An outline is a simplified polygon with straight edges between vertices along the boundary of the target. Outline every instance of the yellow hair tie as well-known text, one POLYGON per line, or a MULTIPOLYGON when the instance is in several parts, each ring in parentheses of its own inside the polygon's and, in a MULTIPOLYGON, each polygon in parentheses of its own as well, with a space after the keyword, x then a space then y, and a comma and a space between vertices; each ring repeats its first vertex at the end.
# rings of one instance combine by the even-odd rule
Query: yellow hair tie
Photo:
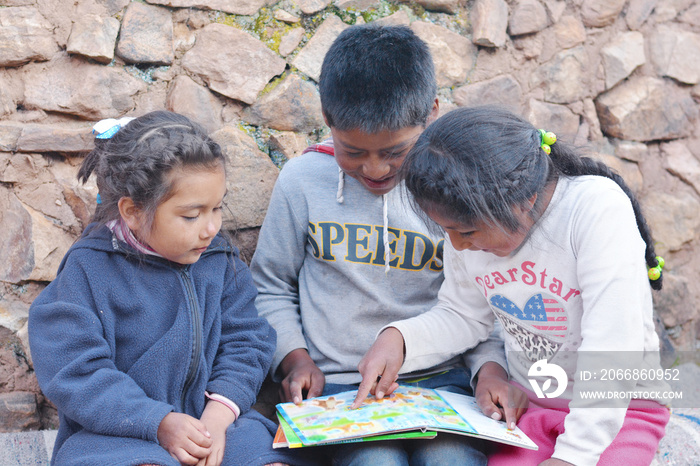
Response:
POLYGON ((546 131, 543 129, 539 129, 538 131, 540 135, 541 144, 541 148, 543 149, 545 153, 549 155, 551 152, 551 147, 557 140, 556 135, 552 132, 546 131))
POLYGON ((659 279, 661 275, 662 270, 665 264, 665 260, 660 256, 656 256, 657 263, 658 265, 654 267, 648 268, 648 276, 650 280, 654 281, 659 279))

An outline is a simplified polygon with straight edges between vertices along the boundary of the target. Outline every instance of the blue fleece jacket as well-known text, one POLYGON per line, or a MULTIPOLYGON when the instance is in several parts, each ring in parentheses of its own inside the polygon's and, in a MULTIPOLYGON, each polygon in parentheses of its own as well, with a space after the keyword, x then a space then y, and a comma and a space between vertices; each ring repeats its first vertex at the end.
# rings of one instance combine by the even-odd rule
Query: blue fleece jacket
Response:
POLYGON ((275 346, 275 332, 264 318, 258 317, 254 302, 256 291, 246 265, 239 259, 237 250, 218 235, 196 263, 184 267, 156 257, 140 255, 115 239, 105 226, 90 225, 65 256, 55 279, 32 304, 29 315, 29 338, 36 374, 43 392, 57 407, 61 421, 54 451, 54 462, 65 445, 72 445, 71 452, 83 451, 82 464, 105 464, 105 448, 109 453, 109 464, 134 464, 172 459, 153 452, 163 449, 157 445, 157 429, 162 419, 172 410, 200 418, 205 405, 205 390, 223 395, 237 404, 243 414, 250 410, 270 365, 275 346))

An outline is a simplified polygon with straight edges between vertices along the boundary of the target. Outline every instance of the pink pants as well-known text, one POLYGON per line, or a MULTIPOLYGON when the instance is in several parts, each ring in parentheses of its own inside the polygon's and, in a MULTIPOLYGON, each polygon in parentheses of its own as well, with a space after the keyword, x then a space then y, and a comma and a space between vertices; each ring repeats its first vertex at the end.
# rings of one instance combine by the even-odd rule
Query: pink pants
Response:
MULTIPOLYGON (((654 401, 634 399, 630 402, 622 428, 611 444, 607 447, 601 456, 598 465, 605 466, 648 465, 652 462, 670 417, 670 410, 654 401)), ((518 422, 518 427, 538 445, 539 450, 535 451, 513 446, 499 444, 495 452, 489 456, 489 466, 534 466, 551 457, 558 436, 564 432, 564 420, 569 411, 567 400, 553 408, 538 405, 539 400, 534 393, 514 382, 513 384, 528 394, 530 402, 528 409, 518 422)))

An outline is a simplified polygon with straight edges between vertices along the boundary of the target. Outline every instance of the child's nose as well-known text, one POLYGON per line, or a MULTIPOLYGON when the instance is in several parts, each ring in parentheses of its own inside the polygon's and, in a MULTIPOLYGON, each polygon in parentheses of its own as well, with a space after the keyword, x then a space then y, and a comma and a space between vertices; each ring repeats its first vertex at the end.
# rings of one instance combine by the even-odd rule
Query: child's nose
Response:
POLYGON ((363 175, 367 177, 375 180, 379 180, 389 174, 391 169, 390 165, 384 161, 382 157, 377 157, 369 160, 363 167, 363 175))
POLYGON ((206 238, 210 238, 215 236, 218 232, 222 223, 216 219, 210 219, 205 226, 202 232, 202 237, 206 238))

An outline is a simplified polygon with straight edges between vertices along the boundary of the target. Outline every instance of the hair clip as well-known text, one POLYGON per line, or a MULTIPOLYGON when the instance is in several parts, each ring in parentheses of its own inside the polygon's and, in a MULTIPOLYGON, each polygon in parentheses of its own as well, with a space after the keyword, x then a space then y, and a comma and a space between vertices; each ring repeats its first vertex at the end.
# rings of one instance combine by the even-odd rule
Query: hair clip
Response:
POLYGON ((654 267, 648 268, 648 276, 650 280, 654 281, 659 279, 661 275, 663 268, 665 264, 665 260, 660 256, 656 256, 656 258, 658 265, 654 267))
POLYGON ((96 204, 100 204, 102 203, 100 194, 98 193, 96 196, 96 204))
POLYGON ((539 129, 538 131, 540 135, 541 147, 548 156, 551 152, 551 147, 557 140, 556 135, 552 132, 546 131, 543 129, 539 129))
POLYGON ((114 136, 119 130, 125 126, 131 121, 135 119, 134 117, 123 117, 117 120, 110 118, 101 120, 93 126, 93 134, 97 134, 96 137, 98 139, 108 139, 114 136))

